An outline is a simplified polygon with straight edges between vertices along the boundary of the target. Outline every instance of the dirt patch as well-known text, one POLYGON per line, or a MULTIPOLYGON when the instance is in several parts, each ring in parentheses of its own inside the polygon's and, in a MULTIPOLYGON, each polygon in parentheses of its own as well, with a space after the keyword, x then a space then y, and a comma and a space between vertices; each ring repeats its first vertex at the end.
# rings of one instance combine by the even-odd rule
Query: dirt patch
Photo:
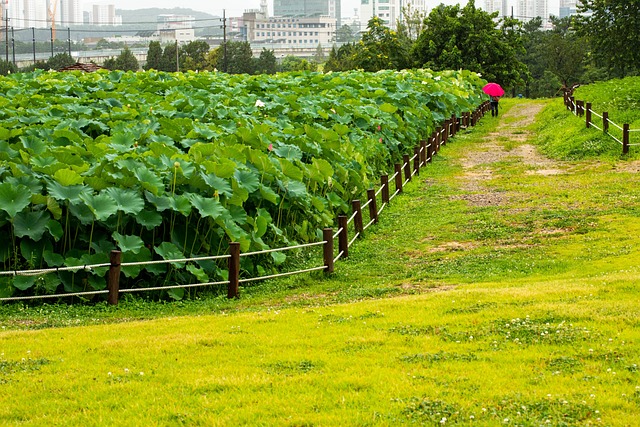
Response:
POLYGON ((526 128, 533 123, 536 115, 542 109, 543 105, 534 103, 524 103, 513 106, 501 119, 500 131, 488 134, 478 151, 469 152, 467 156, 460 160, 464 171, 461 184, 462 189, 468 193, 453 198, 466 201, 472 206, 498 206, 503 205, 509 196, 503 193, 495 191, 486 186, 486 182, 492 179, 494 175, 494 165, 508 158, 516 158, 525 165, 531 168, 527 173, 545 176, 557 175, 565 172, 563 165, 540 154, 535 146, 526 143, 532 135, 526 128), (512 149, 508 150, 499 141, 507 141, 511 144, 518 144, 512 149))

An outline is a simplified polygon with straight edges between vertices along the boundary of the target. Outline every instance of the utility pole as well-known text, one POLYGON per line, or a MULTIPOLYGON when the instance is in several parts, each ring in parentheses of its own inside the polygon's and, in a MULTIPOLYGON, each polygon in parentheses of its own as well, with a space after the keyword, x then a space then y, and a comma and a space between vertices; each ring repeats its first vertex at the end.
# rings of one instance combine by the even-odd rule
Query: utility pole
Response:
POLYGON ((4 13, 5 23, 5 48, 6 62, 8 62, 9 43, 8 40, 8 27, 9 17, 8 8, 8 4, 6 0, 3 1, 2 9, 4 13))
POLYGON ((177 33, 176 36, 176 43, 175 41, 176 49, 176 71, 178 72, 180 71, 179 64, 179 50, 178 52, 179 47, 177 37, 177 33))
POLYGON ((223 9, 223 43, 224 47, 223 51, 224 57, 224 72, 226 73, 228 72, 228 68, 227 47, 226 26, 226 11, 227 10, 223 9))

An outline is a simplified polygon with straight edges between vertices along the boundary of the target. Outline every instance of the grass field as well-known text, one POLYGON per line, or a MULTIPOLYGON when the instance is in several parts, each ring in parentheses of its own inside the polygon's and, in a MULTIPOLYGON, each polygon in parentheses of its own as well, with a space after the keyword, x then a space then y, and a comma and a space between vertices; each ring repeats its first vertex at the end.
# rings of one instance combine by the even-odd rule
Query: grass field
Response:
POLYGON ((640 334, 638 276, 640 213, 636 153, 627 158, 595 151, 579 156, 542 157, 534 143, 546 147, 565 145, 560 152, 578 152, 584 141, 564 138, 583 124, 574 117, 546 108, 550 103, 503 99, 500 119, 485 117, 475 129, 457 135, 385 211, 379 223, 351 248, 349 259, 338 262, 334 275, 311 274, 244 288, 238 301, 204 294, 193 301, 165 304, 141 300, 124 300, 119 307, 44 305, 31 307, 9 306, 0 307, 0 346, 0 425, 146 425, 235 425, 332 426, 401 425, 633 426, 640 415, 640 334))

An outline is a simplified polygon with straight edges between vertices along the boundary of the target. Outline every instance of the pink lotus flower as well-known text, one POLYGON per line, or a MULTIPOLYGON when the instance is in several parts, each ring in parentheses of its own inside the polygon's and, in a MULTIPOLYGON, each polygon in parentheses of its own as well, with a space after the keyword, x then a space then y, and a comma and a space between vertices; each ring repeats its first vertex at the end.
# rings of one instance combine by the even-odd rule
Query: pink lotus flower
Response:
POLYGON ((380 138, 379 141, 381 144, 383 142, 383 138, 380 138))
POLYGON ((379 124, 377 127, 378 132, 379 131, 381 130, 381 126, 379 124))
POLYGON ((271 151, 273 151, 273 145, 271 142, 268 146, 268 150, 271 151))

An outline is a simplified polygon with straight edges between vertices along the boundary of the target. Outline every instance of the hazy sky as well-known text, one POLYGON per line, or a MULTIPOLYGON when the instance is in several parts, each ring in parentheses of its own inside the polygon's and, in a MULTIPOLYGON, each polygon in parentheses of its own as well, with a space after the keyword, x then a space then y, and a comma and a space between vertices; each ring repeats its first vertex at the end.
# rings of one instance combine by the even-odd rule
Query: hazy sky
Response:
MULTIPOLYGON (((92 2, 89 0, 85 0, 85 4, 95 3, 108 4, 115 4, 118 9, 137 9, 151 7, 172 8, 178 6, 221 16, 224 8, 226 11, 226 15, 230 17, 241 16, 244 10, 249 9, 257 9, 260 5, 260 0, 184 0, 176 2, 175 0, 103 0, 92 2)), ((343 17, 351 17, 354 13, 354 8, 359 8, 360 4, 360 0, 341 0, 342 10, 343 17)), ((558 0, 548 0, 550 13, 557 15, 558 0)), ((435 6, 441 3, 450 4, 454 4, 458 2, 457 0, 431 0, 432 6, 435 6)), ((268 0, 268 4, 270 15, 273 11, 273 0, 268 0)), ((484 6, 484 0, 475 0, 476 7, 480 7, 484 6)), ((461 3, 466 4, 468 0, 460 0, 461 3)), ((513 0, 509 0, 510 5, 516 2, 513 0)))

